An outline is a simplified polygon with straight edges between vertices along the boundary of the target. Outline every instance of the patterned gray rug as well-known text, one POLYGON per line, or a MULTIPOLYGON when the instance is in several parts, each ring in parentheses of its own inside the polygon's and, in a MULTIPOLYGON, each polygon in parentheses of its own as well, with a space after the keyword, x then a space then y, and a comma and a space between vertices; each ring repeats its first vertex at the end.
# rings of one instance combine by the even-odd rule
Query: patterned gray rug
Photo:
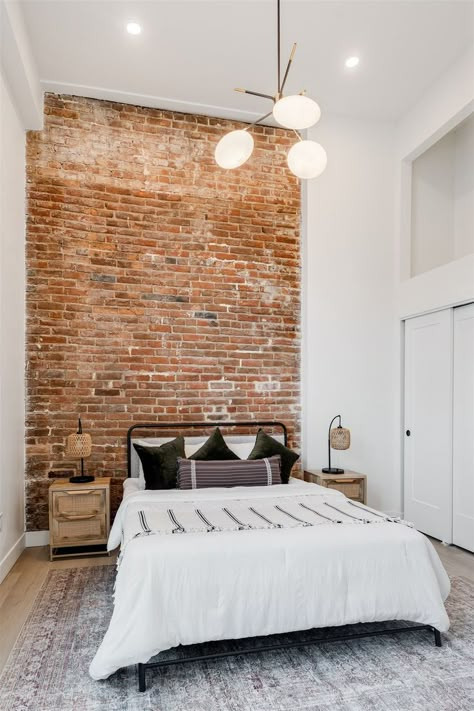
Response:
MULTIPOLYGON (((330 711, 474 711, 474 584, 463 578, 456 578, 447 605, 452 624, 449 634, 443 636, 442 649, 434 647, 431 635, 421 632, 245 656, 204 663, 195 663, 148 672, 148 690, 143 695, 138 692, 134 668, 122 670, 106 681, 93 682, 88 675, 88 666, 107 627, 112 607, 111 596, 115 571, 112 566, 57 570, 50 572, 11 654, 0 680, 0 711, 330 711)), ((200 646, 216 650, 218 644, 200 646)))

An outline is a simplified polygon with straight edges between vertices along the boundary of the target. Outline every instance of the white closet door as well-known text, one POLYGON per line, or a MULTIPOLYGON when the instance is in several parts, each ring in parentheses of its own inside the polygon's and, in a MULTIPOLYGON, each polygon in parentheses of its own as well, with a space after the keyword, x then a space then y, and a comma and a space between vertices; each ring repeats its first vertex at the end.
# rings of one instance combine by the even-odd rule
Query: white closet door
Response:
POLYGON ((453 543, 474 552, 474 304, 454 309, 454 371, 453 446, 453 543))
POLYGON ((408 320, 405 324, 405 433, 404 442, 405 494, 405 518, 413 522, 419 530, 447 543, 452 543, 452 427, 453 317, 452 308, 408 320))

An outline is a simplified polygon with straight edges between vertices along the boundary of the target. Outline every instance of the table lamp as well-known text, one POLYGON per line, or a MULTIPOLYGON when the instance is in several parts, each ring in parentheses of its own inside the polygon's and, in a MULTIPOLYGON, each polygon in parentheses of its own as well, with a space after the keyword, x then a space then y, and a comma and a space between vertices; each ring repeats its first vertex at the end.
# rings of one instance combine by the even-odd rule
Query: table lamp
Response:
POLYGON ((350 430, 342 427, 341 422, 341 416, 337 415, 330 422, 328 433, 328 459, 329 461, 328 468, 323 468, 322 473, 339 474, 343 474, 345 469, 335 468, 331 468, 331 448, 338 450, 347 450, 350 446, 350 430), (333 422, 337 419, 339 419, 339 425, 333 429, 331 429, 333 422))
POLYGON ((79 416, 78 421, 78 429, 76 433, 68 436, 67 439, 65 453, 68 458, 81 458, 81 475, 70 477, 69 481, 72 483, 84 483, 94 481, 94 475, 84 475, 84 458, 89 457, 91 453, 92 444, 91 441, 91 435, 82 433, 82 426, 81 419, 79 416))

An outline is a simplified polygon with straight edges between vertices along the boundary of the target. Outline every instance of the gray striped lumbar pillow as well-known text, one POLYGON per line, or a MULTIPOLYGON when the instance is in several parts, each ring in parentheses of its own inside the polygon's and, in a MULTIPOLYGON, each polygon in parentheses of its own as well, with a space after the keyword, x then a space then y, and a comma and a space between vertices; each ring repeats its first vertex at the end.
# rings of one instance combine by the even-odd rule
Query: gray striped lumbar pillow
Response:
POLYGON ((281 468, 280 455, 256 460, 201 461, 178 458, 178 488, 183 489, 218 487, 251 486, 261 486, 281 484, 281 468))

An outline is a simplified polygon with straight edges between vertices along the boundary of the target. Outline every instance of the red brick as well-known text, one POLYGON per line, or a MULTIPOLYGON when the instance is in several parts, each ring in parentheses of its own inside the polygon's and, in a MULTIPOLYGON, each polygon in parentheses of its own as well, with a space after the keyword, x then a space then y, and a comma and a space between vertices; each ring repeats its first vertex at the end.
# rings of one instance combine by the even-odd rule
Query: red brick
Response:
POLYGON ((28 531, 48 527, 47 502, 48 472, 52 469, 77 467, 78 461, 68 461, 64 453, 65 437, 76 429, 77 415, 82 414, 84 429, 92 435, 93 452, 86 464, 88 471, 112 477, 113 512, 121 497, 121 477, 126 475, 125 431, 134 422, 178 420, 277 419, 288 424, 291 445, 299 445, 300 257, 300 193, 298 183, 286 167, 286 152, 294 140, 293 133, 268 127, 255 127, 256 149, 248 163, 238 170, 222 171, 213 160, 216 143, 225 132, 242 126, 236 122, 74 97, 48 94, 45 101, 45 123, 42 132, 29 132, 27 146, 27 343, 26 486, 28 531))

